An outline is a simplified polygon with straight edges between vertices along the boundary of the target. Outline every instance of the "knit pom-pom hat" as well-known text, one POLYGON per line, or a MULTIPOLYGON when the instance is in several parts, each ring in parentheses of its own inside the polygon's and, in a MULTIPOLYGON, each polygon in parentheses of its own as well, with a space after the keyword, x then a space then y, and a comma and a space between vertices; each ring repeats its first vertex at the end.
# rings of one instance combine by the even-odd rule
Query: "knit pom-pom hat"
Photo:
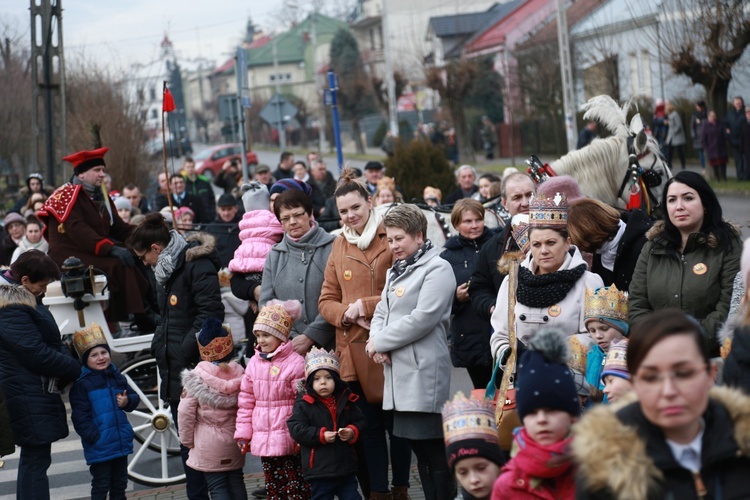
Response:
POLYGON ((293 300, 283 301, 272 299, 263 306, 259 312, 253 328, 253 332, 262 331, 274 336, 283 342, 287 341, 295 321, 300 318, 302 313, 301 304, 298 300, 293 300))
POLYGON ((241 189, 244 194, 242 196, 242 200, 244 207, 246 213, 258 210, 269 210, 270 201, 270 195, 267 186, 257 181, 252 181, 248 184, 243 185, 241 189))

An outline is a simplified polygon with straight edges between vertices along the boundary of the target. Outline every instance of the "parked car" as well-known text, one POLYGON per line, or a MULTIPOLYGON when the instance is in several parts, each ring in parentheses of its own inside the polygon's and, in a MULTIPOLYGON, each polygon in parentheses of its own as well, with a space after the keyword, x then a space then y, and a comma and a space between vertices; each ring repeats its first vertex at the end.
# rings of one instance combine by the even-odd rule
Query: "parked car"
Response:
MULTIPOLYGON (((234 158, 241 159, 241 148, 240 144, 223 144, 208 148, 199 152, 193 157, 196 163, 196 172, 210 179, 220 172, 222 167, 225 162, 234 158)), ((257 155, 253 152, 248 152, 246 155, 248 165, 258 165, 258 160, 257 155)))
MULTIPOLYGON (((153 157, 162 157, 163 143, 162 138, 155 138, 150 140, 146 144, 146 150, 149 155, 153 157)), ((180 158, 180 150, 176 141, 171 138, 167 138, 166 143, 167 157, 180 158)), ((181 150, 182 156, 189 155, 193 153, 191 142, 187 137, 181 138, 181 150)))

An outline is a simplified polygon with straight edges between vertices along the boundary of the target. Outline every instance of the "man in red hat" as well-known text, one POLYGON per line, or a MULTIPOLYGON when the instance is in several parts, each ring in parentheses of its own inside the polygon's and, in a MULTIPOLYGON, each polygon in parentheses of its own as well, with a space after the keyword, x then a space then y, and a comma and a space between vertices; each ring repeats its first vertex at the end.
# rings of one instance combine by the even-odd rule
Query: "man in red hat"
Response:
POLYGON ((74 172, 71 181, 59 187, 45 203, 39 214, 46 226, 44 231, 49 244, 49 255, 60 267, 69 256, 77 256, 87 266, 92 265, 106 273, 111 296, 107 313, 109 322, 127 321, 129 313, 135 314, 137 324, 145 317, 143 297, 148 289, 148 282, 136 268, 133 254, 122 245, 132 227, 121 219, 110 198, 101 188, 106 174, 104 156, 109 148, 105 147, 88 151, 84 150, 62 158, 74 166, 74 172))

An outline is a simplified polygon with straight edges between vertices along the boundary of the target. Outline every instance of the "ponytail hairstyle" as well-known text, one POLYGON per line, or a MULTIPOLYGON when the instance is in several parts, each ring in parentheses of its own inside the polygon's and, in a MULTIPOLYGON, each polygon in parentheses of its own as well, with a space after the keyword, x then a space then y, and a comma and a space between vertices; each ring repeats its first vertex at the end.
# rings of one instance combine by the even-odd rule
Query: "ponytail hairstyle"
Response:
POLYGON ((150 248, 152 244, 159 244, 165 247, 169 244, 171 237, 169 228, 163 216, 160 212, 154 212, 146 215, 144 220, 132 230, 131 234, 127 241, 127 246, 138 252, 146 251, 150 248))
POLYGON ((334 193, 334 197, 337 198, 348 194, 352 192, 356 192, 366 200, 370 198, 371 194, 363 181, 359 179, 354 169, 350 168, 345 168, 338 179, 338 185, 334 193))

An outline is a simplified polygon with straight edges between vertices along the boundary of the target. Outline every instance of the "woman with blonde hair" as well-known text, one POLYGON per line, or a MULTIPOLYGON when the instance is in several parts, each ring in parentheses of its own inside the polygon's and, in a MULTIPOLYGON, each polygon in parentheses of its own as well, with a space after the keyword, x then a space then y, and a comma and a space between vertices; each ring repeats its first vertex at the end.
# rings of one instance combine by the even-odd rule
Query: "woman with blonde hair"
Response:
POLYGON ((642 210, 634 210, 622 213, 601 201, 589 198, 583 198, 571 202, 568 208, 568 230, 572 243, 582 251, 593 254, 592 271, 602 277, 605 287, 615 284, 618 290, 627 292, 640 253, 647 240, 646 234, 653 224, 649 217, 642 210))
POLYGON ((388 475, 389 459, 386 432, 390 435, 390 460, 393 472, 393 498, 405 500, 409 482, 408 476, 411 461, 409 445, 406 440, 393 436, 393 420, 391 412, 384 412, 382 405, 382 378, 378 379, 380 386, 379 398, 364 387, 371 387, 363 378, 369 375, 368 360, 362 355, 369 336, 369 325, 385 284, 387 272, 393 262, 381 216, 373 209, 370 195, 365 184, 357 178, 354 170, 346 169, 342 174, 334 195, 343 225, 343 232, 334 242, 325 270, 325 277, 318 305, 322 317, 336 328, 336 347, 341 363, 340 376, 360 398, 359 405, 368 423, 361 433, 365 456, 359 462, 366 469, 358 471, 358 476, 367 471, 370 485, 369 499, 389 498, 388 475))

